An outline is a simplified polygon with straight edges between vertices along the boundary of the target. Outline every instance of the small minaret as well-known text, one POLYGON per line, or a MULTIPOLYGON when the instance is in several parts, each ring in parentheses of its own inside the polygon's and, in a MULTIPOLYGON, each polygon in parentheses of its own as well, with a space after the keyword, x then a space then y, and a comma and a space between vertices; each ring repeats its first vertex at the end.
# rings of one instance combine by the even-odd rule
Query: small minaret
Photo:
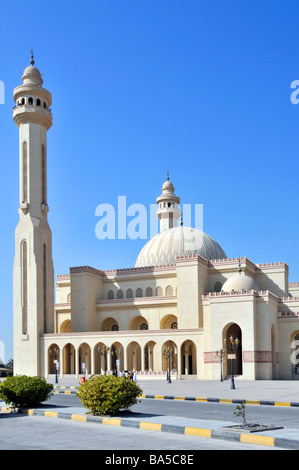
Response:
POLYGON ((164 231, 177 226, 177 223, 181 216, 181 211, 179 207, 180 198, 174 194, 174 189, 173 185, 169 180, 169 175, 167 172, 167 179, 162 187, 162 193, 156 200, 159 207, 157 211, 157 215, 160 221, 160 232, 164 231))
POLYGON ((40 71, 34 66, 34 60, 32 51, 30 65, 25 70, 22 78, 23 84, 14 89, 13 96, 16 105, 13 110, 13 119, 19 130, 19 172, 20 176, 19 205, 19 220, 15 233, 15 255, 13 273, 14 348, 14 374, 40 375, 42 366, 40 362, 40 336, 46 333, 54 332, 54 275, 52 257, 52 236, 47 217, 48 210, 47 191, 47 132, 52 124, 52 115, 49 109, 52 102, 51 93, 42 87, 43 81, 40 71))

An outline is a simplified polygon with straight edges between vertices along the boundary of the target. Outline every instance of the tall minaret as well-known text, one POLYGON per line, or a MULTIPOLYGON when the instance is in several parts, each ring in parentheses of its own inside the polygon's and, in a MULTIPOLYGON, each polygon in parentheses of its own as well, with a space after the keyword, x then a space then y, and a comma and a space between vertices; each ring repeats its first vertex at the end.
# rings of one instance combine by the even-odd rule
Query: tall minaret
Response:
POLYGON ((180 198, 174 194, 174 189, 173 185, 169 180, 169 175, 167 172, 167 179, 162 187, 162 193, 156 200, 158 206, 157 215, 160 221, 160 232, 177 226, 177 222, 181 216, 181 211, 179 207, 180 198))
POLYGON ((22 78, 23 84, 14 89, 13 96, 16 105, 13 110, 13 118, 15 123, 19 128, 20 193, 19 210, 20 218, 15 233, 15 255, 13 273, 14 347, 14 374, 41 375, 40 352, 40 336, 45 333, 54 332, 54 276, 52 256, 52 236, 47 217, 48 208, 47 193, 47 132, 52 124, 52 115, 49 109, 52 102, 52 95, 42 86, 43 80, 39 71, 34 65, 33 51, 31 51, 31 65, 26 68, 22 78))

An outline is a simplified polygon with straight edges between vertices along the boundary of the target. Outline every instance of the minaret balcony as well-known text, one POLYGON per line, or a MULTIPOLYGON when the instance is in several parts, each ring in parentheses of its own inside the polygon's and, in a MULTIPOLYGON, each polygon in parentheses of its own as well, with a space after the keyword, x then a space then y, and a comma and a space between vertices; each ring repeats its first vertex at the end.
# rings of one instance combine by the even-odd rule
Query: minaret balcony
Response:
POLYGON ((19 106, 15 106, 13 109, 13 118, 15 123, 18 127, 23 124, 30 122, 40 124, 44 126, 48 130, 52 125, 52 114, 49 110, 42 107, 26 104, 19 106))

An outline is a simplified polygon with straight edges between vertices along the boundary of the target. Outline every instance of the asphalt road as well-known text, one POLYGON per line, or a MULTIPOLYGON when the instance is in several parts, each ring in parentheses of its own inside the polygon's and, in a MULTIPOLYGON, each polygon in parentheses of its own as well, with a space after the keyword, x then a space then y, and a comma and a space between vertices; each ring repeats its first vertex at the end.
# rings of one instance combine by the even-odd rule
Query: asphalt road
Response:
MULTIPOLYGON (((235 416, 236 404, 206 402, 206 403, 199 402, 149 399, 141 399, 139 404, 132 406, 130 411, 153 415, 165 415, 205 419, 231 421, 240 423, 240 418, 235 416)), ((255 423, 277 425, 290 427, 299 429, 299 407, 276 406, 268 405, 246 405, 246 418, 248 422, 255 423)), ((47 404, 63 406, 82 407, 80 400, 74 395, 54 394, 52 398, 46 402, 47 404)))

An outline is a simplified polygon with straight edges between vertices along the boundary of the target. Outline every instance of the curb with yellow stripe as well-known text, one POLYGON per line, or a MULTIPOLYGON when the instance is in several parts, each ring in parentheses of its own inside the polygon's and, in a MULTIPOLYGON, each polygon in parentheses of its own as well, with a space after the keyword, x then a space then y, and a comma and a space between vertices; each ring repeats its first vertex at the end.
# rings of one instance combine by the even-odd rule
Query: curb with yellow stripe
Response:
POLYGON ((299 449, 299 437, 295 439, 277 437, 232 431, 228 431, 220 429, 210 429, 175 425, 133 420, 129 418, 107 417, 101 417, 84 414, 75 414, 37 409, 18 409, 14 410, 7 407, 2 407, 0 411, 8 413, 14 412, 24 414, 31 416, 42 416, 52 418, 56 418, 69 419, 74 421, 100 423, 98 424, 119 426, 152 431, 175 433, 185 435, 226 440, 230 440, 238 442, 263 446, 274 447, 297 450, 299 449))
POLYGON ((157 395, 143 395, 138 398, 162 399, 167 400, 179 400, 188 401, 207 402, 222 403, 235 404, 239 404, 243 403, 247 405, 267 405, 295 407, 299 407, 299 402, 284 402, 267 400, 263 400, 229 399, 215 398, 201 397, 179 396, 157 395))
MULTIPOLYGON (((218 403, 239 404, 243 403, 247 405, 265 405, 280 406, 295 407, 299 407, 299 402, 288 402, 265 400, 226 399, 220 398, 197 397, 185 396, 156 395, 143 394, 138 398, 149 399, 155 399, 181 401, 211 402, 218 403)), ((77 393, 78 387, 66 387, 62 386, 60 387, 54 386, 54 393, 56 394, 60 393, 67 394, 73 394, 77 393)))

